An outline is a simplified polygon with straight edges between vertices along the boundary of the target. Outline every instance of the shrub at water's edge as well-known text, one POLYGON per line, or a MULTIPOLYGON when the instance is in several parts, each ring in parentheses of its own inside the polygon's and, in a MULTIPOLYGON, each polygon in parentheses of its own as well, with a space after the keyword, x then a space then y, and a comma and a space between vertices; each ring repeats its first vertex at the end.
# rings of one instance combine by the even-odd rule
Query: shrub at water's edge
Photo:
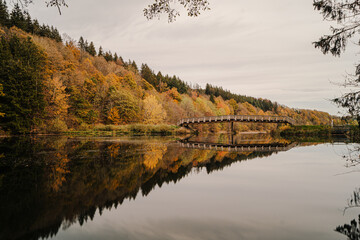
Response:
POLYGON ((61 133, 71 135, 78 135, 101 136, 116 136, 127 135, 146 136, 159 135, 163 136, 176 135, 185 135, 191 133, 191 131, 187 129, 172 125, 162 124, 155 125, 153 124, 140 124, 118 125, 108 125, 98 124, 93 127, 88 127, 87 129, 83 129, 79 131, 66 131, 61 133))
POLYGON ((286 128, 280 132, 281 137, 296 136, 305 137, 309 136, 313 136, 326 137, 331 135, 331 128, 330 126, 316 125, 308 125, 304 126, 293 126, 286 128))

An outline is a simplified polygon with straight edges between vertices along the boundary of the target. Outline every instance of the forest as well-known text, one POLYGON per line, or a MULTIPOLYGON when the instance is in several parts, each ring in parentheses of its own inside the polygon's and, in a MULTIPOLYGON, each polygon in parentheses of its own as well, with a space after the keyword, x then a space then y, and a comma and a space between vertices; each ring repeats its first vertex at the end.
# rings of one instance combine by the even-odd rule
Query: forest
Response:
MULTIPOLYGON (((124 61, 120 54, 104 51, 100 45, 97 49, 93 42, 86 40, 82 37, 77 41, 67 36, 62 38, 58 30, 54 27, 39 23, 17 5, 10 12, 4 0, 0 0, 0 132, 4 134, 53 133, 77 130, 88 130, 108 125, 145 124, 164 124, 175 125, 180 118, 222 115, 279 115, 292 117, 299 125, 329 125, 334 118, 327 113, 315 110, 295 109, 268 100, 233 93, 220 87, 209 84, 203 90, 200 86, 193 87, 178 77, 153 71, 146 63, 139 65, 133 60, 124 61)), ((240 131, 272 129, 277 126, 256 124, 236 124, 235 129, 240 131)), ((210 131, 216 131, 227 128, 221 124, 208 126, 210 131)))

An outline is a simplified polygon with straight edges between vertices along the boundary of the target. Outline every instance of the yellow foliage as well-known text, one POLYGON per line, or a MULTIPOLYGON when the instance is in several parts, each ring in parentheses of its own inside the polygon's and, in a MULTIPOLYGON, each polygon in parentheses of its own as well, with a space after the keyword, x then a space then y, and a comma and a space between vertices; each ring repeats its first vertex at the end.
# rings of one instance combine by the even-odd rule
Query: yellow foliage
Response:
POLYGON ((144 156, 144 164, 147 169, 153 169, 157 166, 158 162, 162 159, 167 150, 167 148, 165 144, 160 144, 156 143, 158 144, 147 144, 144 146, 146 151, 146 153, 144 156))
POLYGON ((48 79, 46 86, 46 92, 47 102, 49 103, 47 107, 47 112, 51 115, 49 116, 54 117, 62 119, 66 116, 68 108, 69 107, 67 102, 68 94, 67 95, 65 91, 66 87, 63 84, 61 80, 58 76, 57 76, 50 79, 48 79))
POLYGON ((54 157, 54 158, 56 162, 54 166, 52 167, 52 171, 51 178, 50 187, 53 191, 58 192, 63 184, 66 180, 66 174, 70 172, 68 169, 68 162, 70 161, 65 154, 65 156, 64 156, 59 153, 56 153, 54 157))
POLYGON ((167 94, 168 95, 173 99, 178 102, 182 101, 181 100, 181 96, 178 92, 176 88, 173 88, 171 89, 166 92, 167 94))
POLYGON ((117 125, 121 123, 121 118, 119 114, 119 112, 117 108, 118 107, 114 107, 110 109, 108 116, 108 118, 111 122, 113 124, 117 125))
POLYGON ((158 101, 155 96, 151 95, 149 95, 149 96, 145 98, 143 102, 144 114, 144 123, 151 124, 157 124, 162 123, 166 120, 167 114, 160 103, 158 101))

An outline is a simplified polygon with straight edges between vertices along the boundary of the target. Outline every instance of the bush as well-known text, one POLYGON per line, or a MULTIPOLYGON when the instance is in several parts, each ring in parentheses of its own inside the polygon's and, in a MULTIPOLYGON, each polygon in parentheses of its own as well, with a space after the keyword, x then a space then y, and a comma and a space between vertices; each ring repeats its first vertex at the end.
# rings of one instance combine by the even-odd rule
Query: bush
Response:
POLYGON ((64 132, 68 130, 68 128, 65 122, 58 118, 57 118, 49 122, 47 129, 45 130, 50 133, 59 133, 64 132))

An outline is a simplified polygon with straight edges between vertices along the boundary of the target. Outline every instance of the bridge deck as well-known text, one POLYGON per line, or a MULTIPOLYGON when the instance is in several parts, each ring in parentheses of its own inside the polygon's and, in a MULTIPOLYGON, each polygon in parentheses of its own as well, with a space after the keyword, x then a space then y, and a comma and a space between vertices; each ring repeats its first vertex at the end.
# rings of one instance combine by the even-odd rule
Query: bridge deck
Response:
POLYGON ((249 122, 270 123, 286 123, 292 125, 296 124, 295 123, 295 122, 292 118, 284 116, 276 116, 256 115, 227 115, 223 116, 214 116, 206 117, 188 118, 182 119, 178 122, 178 126, 185 126, 191 124, 213 123, 218 122, 249 122))
POLYGON ((191 142, 180 142, 180 146, 182 147, 189 148, 207 150, 223 151, 234 152, 255 152, 253 151, 260 152, 281 151, 287 151, 296 146, 296 144, 295 143, 287 144, 253 144, 227 144, 213 143, 191 142))

